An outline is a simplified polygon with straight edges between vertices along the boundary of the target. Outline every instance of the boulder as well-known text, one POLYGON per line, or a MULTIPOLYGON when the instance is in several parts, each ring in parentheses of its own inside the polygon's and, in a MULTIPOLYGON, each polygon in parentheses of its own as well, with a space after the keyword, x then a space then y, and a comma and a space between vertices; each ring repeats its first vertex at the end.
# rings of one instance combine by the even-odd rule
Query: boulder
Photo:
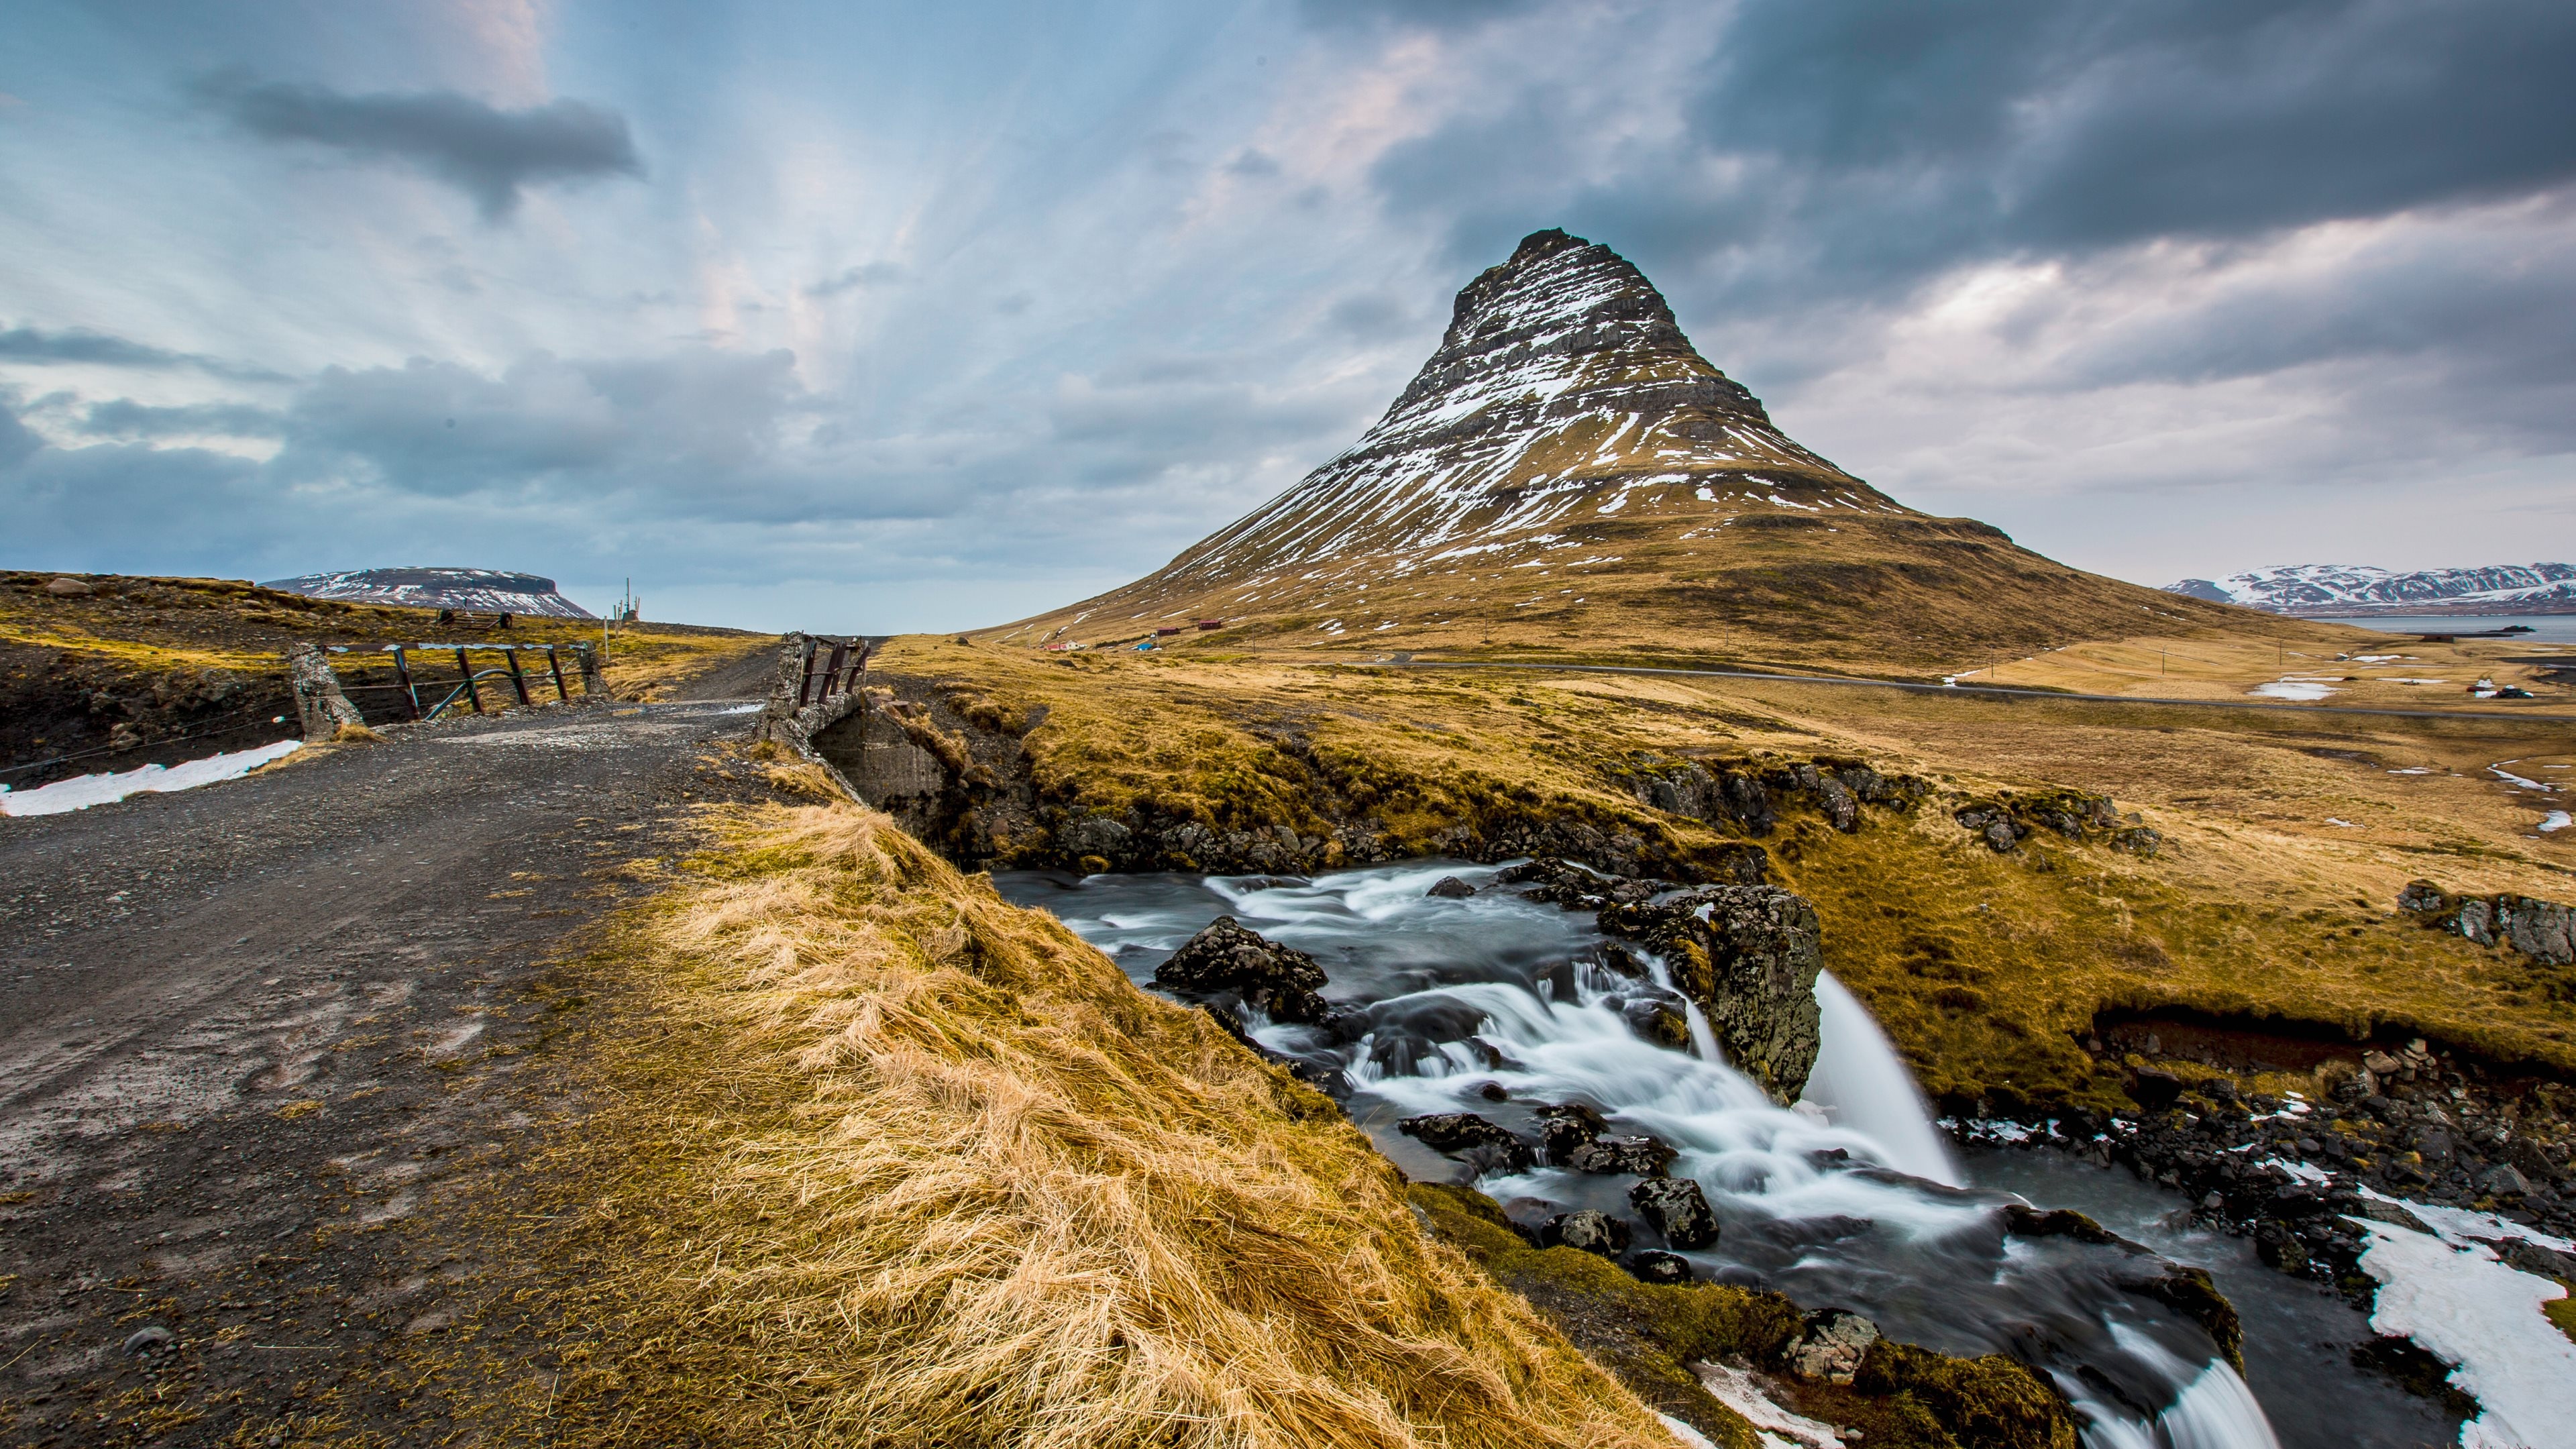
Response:
POLYGON ((1631 1236, 1627 1225, 1597 1210, 1582 1209, 1551 1216, 1541 1227, 1540 1236, 1543 1246, 1563 1246, 1612 1258, 1627 1247, 1631 1236))
POLYGON ((2410 914, 2423 915, 2435 914, 2448 909, 2455 903, 2438 885, 2427 880, 2418 879, 2408 883, 2397 896, 2397 909, 2410 914))
POLYGON ((1787 1350, 1787 1367, 1801 1378, 1848 1386, 1854 1381, 1870 1348, 1881 1337, 1873 1321, 1847 1310, 1825 1309, 1807 1316, 1800 1335, 1787 1350))
POLYGON ((1528 1144, 1504 1128, 1474 1113, 1446 1113, 1412 1117, 1397 1122, 1398 1130, 1441 1152, 1462 1152, 1474 1149, 1488 1149, 1513 1171, 1529 1166, 1534 1159, 1528 1144))
POLYGON ((1813 989, 1822 965, 1820 927, 1812 904, 1776 886, 1718 885, 1682 892, 1656 904, 1611 905, 1600 910, 1600 924, 1606 932, 1644 942, 1670 966, 1675 985, 1700 1006, 1727 1060, 1784 1105, 1799 1098, 1820 1045, 1820 1016, 1813 989))
POLYGON ((1429 887, 1425 894, 1432 898, 1457 899, 1470 897, 1475 894, 1475 887, 1454 876, 1446 876, 1429 887))
POLYGON ((1695 1275, 1688 1260, 1675 1253, 1659 1250, 1646 1250, 1636 1255, 1628 1264, 1631 1273, 1643 1282, 1664 1285, 1678 1285, 1690 1283, 1695 1275))
POLYGON ((1575 1151, 1608 1131, 1608 1124, 1598 1111, 1580 1102, 1542 1106, 1536 1110, 1541 1122, 1541 1144, 1553 1164, 1565 1165, 1575 1151))
POLYGON ((1688 1178, 1658 1177, 1636 1183, 1628 1193, 1630 1203, 1674 1248, 1697 1249, 1716 1243, 1720 1234, 1719 1225, 1698 1183, 1688 1178))
POLYGON ((2479 1192, 2491 1197, 2521 1197, 2532 1191, 2530 1182, 2511 1165, 2498 1164, 2488 1168, 2476 1178, 2476 1187, 2479 1192))
POLYGON ((1243 927, 1230 916, 1221 916, 1188 942, 1158 968, 1152 983, 1175 993, 1206 996, 1233 990, 1262 1007, 1276 1020, 1322 1025, 1332 1014, 1328 1003, 1318 994, 1329 978, 1310 955, 1266 939, 1243 927))
POLYGON ((1686 1012, 1678 1002, 1651 995, 1639 995, 1620 1000, 1617 1008, 1623 1020, 1640 1039, 1673 1050, 1687 1050, 1691 1044, 1686 1012))
POLYGON ((2127 1087, 2129 1095, 2148 1111, 2158 1111, 2175 1105, 2185 1085, 2179 1075, 2153 1067, 2141 1067, 2133 1072, 2127 1087))
POLYGON ((1676 1154, 1674 1150, 1651 1137, 1642 1135, 1603 1135, 1577 1147, 1563 1159, 1565 1164, 1583 1172, 1601 1175, 1631 1174, 1643 1177, 1661 1177, 1676 1154))
POLYGON ((92 595, 95 591, 93 587, 83 580, 67 577, 56 577, 45 586, 45 593, 58 597, 78 597, 92 595))

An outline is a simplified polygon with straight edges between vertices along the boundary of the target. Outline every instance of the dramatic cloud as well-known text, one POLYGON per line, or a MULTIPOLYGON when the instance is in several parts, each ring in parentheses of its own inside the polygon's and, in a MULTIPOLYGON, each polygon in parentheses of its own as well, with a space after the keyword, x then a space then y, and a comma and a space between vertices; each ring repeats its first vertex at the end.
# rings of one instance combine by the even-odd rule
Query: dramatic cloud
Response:
POLYGON ((1901 0, 1302 0, 1134 10, 1112 25, 1015 0, 868 13, 806 3, 662 13, 563 0, 536 27, 479 25, 439 7, 357 10, 327 29, 226 0, 107 36, 76 0, 32 0, 22 27, 49 67, 11 84, 0 226, 0 506, 13 564, 259 575, 428 560, 527 568, 610 594, 630 574, 669 612, 743 624, 936 629, 1032 612, 1146 571, 1349 445, 1437 343, 1454 289, 1546 225, 1611 243, 1648 271, 1709 357, 1758 391, 1788 432, 1914 505, 1984 517, 2069 562, 2150 582, 2322 559, 2420 568, 2576 549, 2576 8, 2521 0, 2171 0, 1923 5, 1901 0), (429 176, 501 221, 535 188, 636 179, 512 226, 477 226, 436 189, 292 176, 243 137, 429 176), (216 69, 190 92, 213 126, 169 125, 170 78, 216 69))
POLYGON ((23 326, 0 331, 0 362, 82 365, 143 369, 190 369, 242 381, 281 381, 285 375, 263 368, 245 366, 206 356, 150 346, 105 333, 78 328, 50 332, 23 326))
POLYGON ((523 188, 535 184, 644 174, 624 117, 603 108, 568 99, 521 110, 503 110, 455 92, 349 95, 312 85, 257 81, 244 71, 226 71, 199 81, 194 88, 199 99, 252 134, 271 141, 312 143, 364 157, 405 161, 466 192, 487 220, 505 219, 515 211, 523 188))

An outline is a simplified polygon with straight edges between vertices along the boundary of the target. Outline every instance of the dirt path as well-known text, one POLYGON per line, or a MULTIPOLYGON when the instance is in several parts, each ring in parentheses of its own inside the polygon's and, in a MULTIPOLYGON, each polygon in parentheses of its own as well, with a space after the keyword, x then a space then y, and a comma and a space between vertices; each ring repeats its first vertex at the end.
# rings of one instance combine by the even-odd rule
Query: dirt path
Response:
POLYGON ((696 802, 772 798, 762 775, 712 748, 747 735, 754 716, 737 704, 584 707, 412 728, 385 744, 337 749, 244 780, 49 817, 0 820, 0 1443, 286 1444, 337 1424, 414 1438, 373 1367, 455 1316, 441 1290, 462 1272, 418 1257, 423 1234, 401 1232, 445 1180, 508 1156, 526 1119, 501 1087, 541 1066, 559 1021, 526 992, 549 953, 639 889, 628 863, 684 851, 696 802))

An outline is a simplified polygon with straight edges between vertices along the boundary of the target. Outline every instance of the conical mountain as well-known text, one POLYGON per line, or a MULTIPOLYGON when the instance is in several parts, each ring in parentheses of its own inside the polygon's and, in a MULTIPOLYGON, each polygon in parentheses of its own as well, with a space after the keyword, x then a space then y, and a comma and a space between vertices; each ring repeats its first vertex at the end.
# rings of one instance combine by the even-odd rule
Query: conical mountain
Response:
POLYGON ((1750 392, 1700 357, 1644 274, 1608 247, 1547 229, 1463 288, 1441 345, 1377 424, 1352 447, 1270 502, 1134 584, 984 636, 1017 645, 1116 643, 1217 619, 1229 645, 1375 651, 1654 653, 1862 667, 1933 666, 1969 647, 2014 647, 2241 619, 2244 615, 2074 570, 2022 549, 1986 524, 1928 517, 1905 507, 1787 437, 1750 392))

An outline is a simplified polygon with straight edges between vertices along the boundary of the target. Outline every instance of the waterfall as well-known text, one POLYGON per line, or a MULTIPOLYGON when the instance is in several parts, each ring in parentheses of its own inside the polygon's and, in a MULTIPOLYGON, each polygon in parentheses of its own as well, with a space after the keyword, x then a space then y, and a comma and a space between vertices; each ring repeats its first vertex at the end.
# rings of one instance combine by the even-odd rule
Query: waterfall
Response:
POLYGON ((1830 1121, 1869 1138, 1889 1165, 1923 1179, 1955 1187, 1964 1181, 1911 1076, 1868 1010, 1831 973, 1822 973, 1813 989, 1821 1014, 1821 1049, 1801 1099, 1823 1109, 1830 1121))
MULTIPOLYGON (((1671 985, 1651 958, 1654 987, 1620 974, 1593 917, 1488 888, 1461 899, 1426 895, 1444 874, 1486 887, 1496 870, 1462 862, 1407 862, 1301 880, 1177 876, 997 877, 1009 899, 1050 909, 1139 980, 1219 913, 1316 957, 1331 978, 1325 996, 1365 1020, 1329 1029, 1244 1017, 1257 1041, 1342 1076, 1350 1116, 1390 1151, 1427 1168, 1427 1151, 1395 1127, 1406 1116, 1468 1111, 1531 1140, 1542 1105, 1580 1101, 1597 1109, 1621 1132, 1650 1134, 1676 1152, 1668 1172, 1699 1182, 1722 1229, 1717 1244, 1681 1252, 1699 1278, 1766 1287, 1808 1306, 1842 1306, 1872 1317, 1889 1336, 1957 1355, 2010 1352, 2056 1380, 2085 1413, 2090 1449, 2278 1449, 2262 1412, 2198 1327, 2121 1289, 2122 1253, 2062 1239, 2021 1240, 2003 1232, 2004 1193, 1966 1189, 1905 1067, 1863 1005, 1830 976, 1819 977, 1820 1056, 1798 1108, 1783 1108, 1723 1061, 1702 1012, 1688 1005, 1689 1050, 1644 1040, 1629 1019, 1636 995, 1671 985)), ((1473 1179, 1520 1224, 1581 1207, 1633 1218, 1626 1178, 1540 1164, 1473 1179)))

